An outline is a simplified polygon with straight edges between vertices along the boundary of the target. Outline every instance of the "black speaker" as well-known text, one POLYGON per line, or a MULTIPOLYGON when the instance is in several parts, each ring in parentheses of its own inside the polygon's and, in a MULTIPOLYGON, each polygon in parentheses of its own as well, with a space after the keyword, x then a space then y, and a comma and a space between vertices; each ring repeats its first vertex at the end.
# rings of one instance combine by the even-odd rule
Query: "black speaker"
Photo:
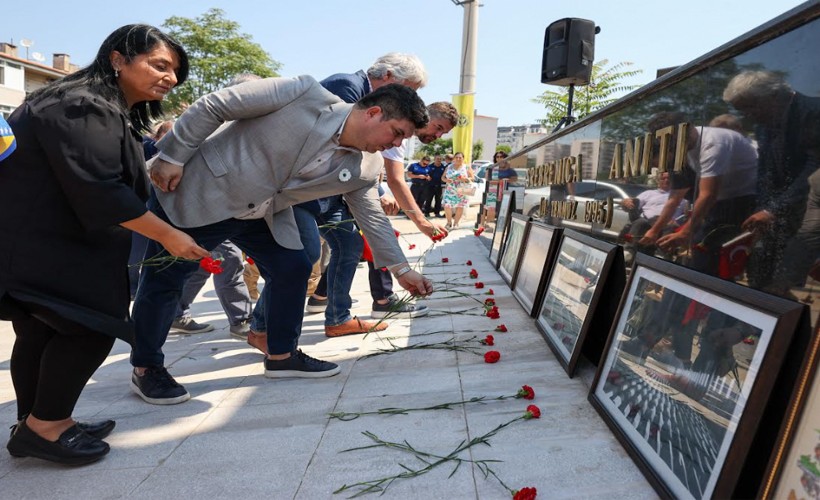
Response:
POLYGON ((594 59, 594 41, 595 35, 599 30, 593 21, 576 18, 565 18, 551 24, 546 28, 542 64, 541 82, 556 85, 567 86, 571 84, 578 85, 585 85, 589 83, 594 59))

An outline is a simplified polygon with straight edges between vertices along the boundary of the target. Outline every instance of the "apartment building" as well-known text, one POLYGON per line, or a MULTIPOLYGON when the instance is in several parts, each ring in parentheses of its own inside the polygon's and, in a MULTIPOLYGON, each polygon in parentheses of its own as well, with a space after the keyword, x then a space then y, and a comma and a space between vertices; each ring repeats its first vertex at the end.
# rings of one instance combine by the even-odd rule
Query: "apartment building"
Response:
POLYGON ((54 54, 51 67, 36 61, 29 60, 18 55, 18 46, 3 41, 0 45, 0 115, 7 117, 23 102, 27 94, 77 70, 77 66, 70 63, 70 57, 66 54, 54 54))

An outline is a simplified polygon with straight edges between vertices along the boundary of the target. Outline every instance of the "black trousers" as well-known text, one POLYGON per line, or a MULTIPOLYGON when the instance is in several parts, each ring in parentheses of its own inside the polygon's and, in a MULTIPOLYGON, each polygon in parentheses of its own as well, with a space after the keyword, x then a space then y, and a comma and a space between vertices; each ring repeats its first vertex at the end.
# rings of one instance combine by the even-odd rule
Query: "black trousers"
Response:
POLYGON ((16 338, 11 355, 10 370, 17 399, 18 421, 30 414, 41 420, 53 421, 66 419, 70 417, 85 385, 110 352, 115 341, 113 337, 75 325, 70 333, 61 332, 33 316, 12 320, 16 338))
POLYGON ((412 195, 416 203, 420 209, 423 209, 424 195, 426 189, 427 183, 415 183, 415 182, 411 184, 410 189, 412 195))
POLYGON ((427 216, 429 216, 431 212, 435 212, 436 214, 440 214, 442 210, 442 201, 443 189, 442 185, 433 185, 431 184, 427 186, 423 195, 424 205, 419 205, 427 216))

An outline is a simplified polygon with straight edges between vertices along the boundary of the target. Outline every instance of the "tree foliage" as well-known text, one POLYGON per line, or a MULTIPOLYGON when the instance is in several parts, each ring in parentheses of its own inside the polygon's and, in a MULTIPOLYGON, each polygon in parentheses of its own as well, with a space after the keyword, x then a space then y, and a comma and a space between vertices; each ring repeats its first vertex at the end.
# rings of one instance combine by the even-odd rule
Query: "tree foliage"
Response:
POLYGON ((169 17, 163 24, 168 33, 180 42, 188 54, 190 67, 188 80, 169 95, 166 101, 168 109, 179 111, 203 95, 222 88, 235 76, 242 73, 252 73, 262 77, 277 76, 282 64, 272 59, 270 55, 247 34, 241 33, 239 24, 226 18, 223 10, 212 8, 195 19, 176 16, 169 17))
MULTIPOLYGON (((581 118, 615 101, 624 94, 640 87, 640 85, 627 85, 622 83, 623 80, 641 74, 643 70, 633 70, 627 69, 634 63, 628 62, 621 62, 609 67, 607 58, 593 63, 589 85, 575 87, 573 102, 573 117, 581 118)), ((566 114, 569 97, 569 87, 561 87, 560 90, 547 90, 537 97, 533 101, 544 105, 547 112, 546 117, 540 123, 549 128, 556 126, 566 114)))
MULTIPOLYGON (((453 138, 439 138, 428 144, 422 144, 420 148, 414 153, 414 159, 419 159, 425 156, 430 156, 431 158, 436 155, 440 155, 453 154, 453 138)), ((484 148, 484 142, 480 139, 473 143, 472 158, 480 158, 484 148)))
POLYGON ((475 161, 477 159, 481 157, 484 148, 484 144, 483 140, 479 139, 473 145, 471 158, 475 161))
POLYGON ((498 144, 496 147, 496 152, 500 151, 505 153, 509 155, 512 151, 512 149, 510 145, 504 144, 498 144))

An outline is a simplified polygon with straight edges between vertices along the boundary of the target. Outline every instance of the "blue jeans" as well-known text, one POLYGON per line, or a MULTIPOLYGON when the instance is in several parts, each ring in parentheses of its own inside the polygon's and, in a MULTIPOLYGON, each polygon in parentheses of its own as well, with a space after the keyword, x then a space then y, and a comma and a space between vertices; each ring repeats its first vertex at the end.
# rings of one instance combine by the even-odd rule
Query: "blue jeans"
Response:
MULTIPOLYGON (((267 337, 269 354, 286 354, 296 350, 301 329, 307 282, 312 266, 305 250, 289 250, 276 243, 264 219, 243 220, 228 219, 213 224, 194 228, 178 228, 191 236, 204 248, 211 250, 228 239, 246 253, 253 256, 262 276, 265 280, 268 293, 263 302, 265 318, 276 318, 276 330, 267 337)), ((166 267, 144 266, 140 278, 140 283, 132 314, 135 322, 136 340, 131 356, 132 365, 140 367, 160 367, 164 365, 164 355, 162 350, 177 309, 184 283, 198 267, 196 263, 180 262, 166 267)), ((153 195, 148 203, 149 209, 168 223, 167 216, 153 195)), ((155 255, 164 251, 159 243, 150 240, 146 255, 155 255)))
MULTIPOLYGON (((315 216, 312 212, 298 205, 292 207, 302 243, 307 257, 312 266, 319 258, 321 254, 321 245, 315 216)), ((259 298, 253 310, 250 328, 256 332, 267 332, 267 327, 265 317, 263 304, 267 302, 267 295, 274 292, 266 281, 259 298)))
MULTIPOLYGON (((320 213, 314 215, 310 211, 298 206, 293 207, 303 244, 306 249, 311 248, 308 256, 313 257, 312 263, 318 260, 320 252, 318 233, 325 239, 331 250, 331 257, 326 271, 328 302, 325 314, 325 326, 333 326, 341 324, 351 319, 350 309, 352 305, 350 291, 357 266, 362 253, 364 242, 354 223, 350 221, 352 217, 347 208, 342 202, 341 196, 322 199, 320 205, 320 213), (339 222, 348 221, 341 224, 336 224, 332 227, 321 228, 316 232, 317 224, 322 225, 339 222)), ((261 332, 267 331, 265 319, 258 306, 254 310, 251 327, 254 331, 261 332)), ((261 294, 264 298, 267 283, 261 294)))

